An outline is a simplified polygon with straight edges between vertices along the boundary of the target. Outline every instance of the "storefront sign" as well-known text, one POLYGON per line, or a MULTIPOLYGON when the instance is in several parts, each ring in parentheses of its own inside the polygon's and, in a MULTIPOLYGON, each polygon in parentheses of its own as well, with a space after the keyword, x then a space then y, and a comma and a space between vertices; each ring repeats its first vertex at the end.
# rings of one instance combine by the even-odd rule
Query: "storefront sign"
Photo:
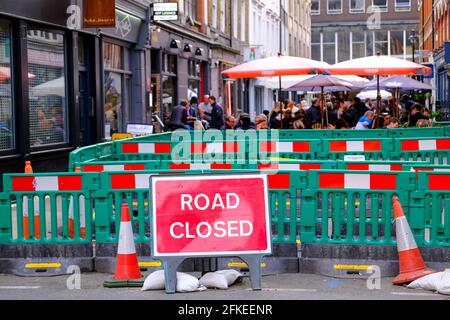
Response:
POLYGON ((153 3, 152 5, 153 9, 153 13, 152 18, 153 21, 177 21, 178 19, 178 3, 153 3))
POLYGON ((83 0, 83 28, 115 27, 116 23, 115 6, 115 0, 83 0))
POLYGON ((127 127, 127 133, 129 133, 133 135, 134 136, 149 135, 153 133, 153 127, 152 125, 144 124, 128 124, 127 127))
POLYGON ((270 220, 268 206, 267 176, 256 174, 236 175, 158 176, 151 176, 153 245, 152 255, 156 257, 245 255, 250 254, 271 254, 270 220))

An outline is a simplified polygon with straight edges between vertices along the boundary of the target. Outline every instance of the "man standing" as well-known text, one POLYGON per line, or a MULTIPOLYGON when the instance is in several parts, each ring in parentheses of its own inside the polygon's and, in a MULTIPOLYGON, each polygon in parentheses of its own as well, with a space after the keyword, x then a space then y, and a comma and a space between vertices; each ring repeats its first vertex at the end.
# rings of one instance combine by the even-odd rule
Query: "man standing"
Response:
POLYGON ((206 115, 211 117, 210 124, 210 128, 220 130, 221 128, 224 124, 224 119, 223 110, 221 106, 216 102, 216 98, 214 96, 210 96, 209 99, 209 104, 211 105, 212 109, 211 108, 211 113, 205 112, 205 116, 206 115))
POLYGON ((314 98, 312 101, 312 105, 306 112, 305 118, 306 122, 306 125, 307 129, 312 129, 313 126, 318 123, 321 123, 321 117, 320 102, 318 98, 314 98))
POLYGON ((212 110, 212 107, 210 103, 209 102, 209 95, 204 95, 202 103, 200 103, 199 108, 199 112, 201 116, 201 119, 207 121, 209 125, 211 118, 207 113, 210 114, 212 110))
POLYGON ((188 104, 186 100, 182 100, 179 105, 173 108, 170 118, 169 125, 170 130, 174 131, 175 130, 182 128, 183 129, 190 129, 188 125, 187 124, 187 108, 188 104))

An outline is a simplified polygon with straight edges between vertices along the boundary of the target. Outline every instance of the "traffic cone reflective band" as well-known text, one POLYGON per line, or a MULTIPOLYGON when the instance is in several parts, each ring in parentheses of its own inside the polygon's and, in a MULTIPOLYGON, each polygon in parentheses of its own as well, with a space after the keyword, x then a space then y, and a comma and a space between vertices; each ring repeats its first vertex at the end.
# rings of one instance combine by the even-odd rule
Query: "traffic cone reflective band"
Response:
MULTIPOLYGON (((80 238, 86 238, 85 216, 85 202, 84 204, 85 199, 83 195, 82 194, 79 198, 79 213, 80 218, 79 222, 80 226, 80 238)), ((74 239, 75 235, 74 210, 73 197, 70 197, 69 202, 69 219, 68 223, 69 227, 69 237, 74 239)), ((75 172, 81 172, 81 168, 77 166, 75 170, 75 172)))
POLYGON ((116 261, 116 267, 114 279, 118 280, 123 280, 138 279, 142 277, 139 266, 135 247, 133 234, 129 210, 127 204, 123 204, 122 207, 120 228, 119 235, 119 240, 118 251, 116 261))
POLYGON ((393 280, 393 284, 399 284, 408 283, 424 276, 436 272, 427 268, 422 258, 407 220, 405 216, 401 205, 397 197, 393 197, 393 207, 395 220, 397 245, 399 257, 400 271, 399 275, 393 280))
MULTIPOLYGON (((24 196, 22 202, 23 206, 23 234, 25 239, 30 239, 29 228, 29 218, 28 201, 28 197, 24 196)), ((34 218, 34 236, 36 239, 40 239, 40 226, 39 205, 39 201, 38 197, 33 197, 34 207, 34 213, 32 213, 34 218)), ((26 161, 24 171, 25 174, 32 174, 33 170, 31 165, 31 161, 26 161)))

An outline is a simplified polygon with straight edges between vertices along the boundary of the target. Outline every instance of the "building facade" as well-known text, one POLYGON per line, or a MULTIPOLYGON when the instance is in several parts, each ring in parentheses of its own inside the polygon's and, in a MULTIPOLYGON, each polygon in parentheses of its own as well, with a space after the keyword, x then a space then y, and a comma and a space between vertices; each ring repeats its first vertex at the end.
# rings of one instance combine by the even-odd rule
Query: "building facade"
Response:
POLYGON ((66 170, 69 153, 77 147, 104 141, 116 132, 124 132, 128 123, 146 123, 150 121, 146 99, 146 79, 150 73, 150 52, 147 44, 149 4, 144 1, 128 1, 116 0, 115 5, 115 27, 101 28, 84 28, 82 19, 83 1, 16 0, 0 2, 0 172, 22 172, 24 160, 31 160, 35 172, 66 170), (53 10, 41 10, 48 7, 53 10))
POLYGON ((378 52, 404 59, 413 60, 413 46, 418 49, 419 15, 418 0, 312 0, 311 15, 312 15, 311 54, 313 59, 324 61, 332 64, 350 59, 358 58, 372 55, 378 52))
MULTIPOLYGON (((306 57, 310 58, 310 27, 311 23, 310 10, 310 0, 268 0, 264 1, 258 0, 251 0, 249 3, 249 19, 250 31, 248 47, 244 47, 244 60, 245 62, 261 58, 274 56, 279 53, 286 55, 306 57)), ((265 109, 270 110, 277 98, 277 93, 273 90, 265 87, 265 83, 267 79, 263 78, 246 80, 246 87, 249 94, 249 107, 246 111, 253 117, 263 112, 265 109)))
POLYGON ((448 0, 423 0, 420 5, 420 12, 421 16, 420 27, 420 47, 426 62, 430 63, 434 66, 435 94, 436 110, 440 109, 444 112, 443 117, 444 120, 450 120, 450 83, 449 79, 450 69, 450 25, 449 27, 450 18, 449 14, 450 4, 448 0))
POLYGON ((242 62, 242 51, 249 38, 248 2, 235 0, 191 0, 169 1, 178 3, 178 21, 152 22, 152 0, 115 0, 115 27, 83 28, 83 0, 19 0, 0 2, 0 172, 22 172, 24 160, 31 160, 36 172, 66 170, 69 153, 78 147, 110 140, 113 134, 126 132, 128 123, 150 124, 155 113, 165 120, 179 100, 196 96, 201 100, 204 94, 216 95, 224 107, 229 105, 235 114, 249 103, 242 90, 244 81, 237 81, 228 86, 221 76, 222 71, 242 62), (227 101, 227 88, 232 91, 232 101, 227 101), (41 10, 50 6, 53 10, 41 10))
POLYGON ((289 51, 289 55, 301 57, 310 58, 311 54, 311 0, 292 0, 288 2, 288 7, 287 12, 289 16, 288 35, 289 51))
POLYGON ((239 82, 234 83, 228 88, 226 82, 222 79, 221 72, 242 62, 241 48, 248 38, 247 14, 248 6, 246 1, 228 0, 182 0, 178 1, 179 15, 178 21, 164 22, 154 22, 151 27, 151 48, 152 74, 151 78, 152 110, 166 120, 174 105, 178 104, 181 99, 189 99, 194 96, 202 100, 204 95, 213 95, 217 97, 219 102, 224 108, 229 105, 234 112, 243 104, 244 97, 239 90, 239 82), (232 91, 233 100, 229 102, 227 98, 227 88, 232 91))

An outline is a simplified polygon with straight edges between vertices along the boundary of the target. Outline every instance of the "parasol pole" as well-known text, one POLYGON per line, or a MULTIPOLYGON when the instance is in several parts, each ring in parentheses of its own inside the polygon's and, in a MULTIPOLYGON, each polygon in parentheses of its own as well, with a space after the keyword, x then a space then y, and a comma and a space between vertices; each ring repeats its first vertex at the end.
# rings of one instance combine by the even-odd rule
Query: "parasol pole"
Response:
POLYGON ((320 105, 321 109, 321 118, 322 122, 321 120, 322 127, 324 127, 324 88, 325 87, 321 86, 321 101, 320 105))
POLYGON ((379 117, 381 113, 381 100, 380 85, 379 76, 377 73, 377 113, 376 122, 376 126, 378 129, 379 121, 379 117))
MULTIPOLYGON (((280 125, 280 129, 283 129, 283 118, 284 114, 281 101, 282 82, 281 76, 279 76, 279 84, 278 99, 280 107, 281 116, 280 117, 281 121, 280 125)), ((281 53, 278 55, 281 56, 281 53)))
POLYGON ((232 106, 231 101, 231 81, 228 80, 227 83, 227 93, 228 97, 227 102, 227 114, 229 117, 232 113, 232 109, 231 111, 232 106))

